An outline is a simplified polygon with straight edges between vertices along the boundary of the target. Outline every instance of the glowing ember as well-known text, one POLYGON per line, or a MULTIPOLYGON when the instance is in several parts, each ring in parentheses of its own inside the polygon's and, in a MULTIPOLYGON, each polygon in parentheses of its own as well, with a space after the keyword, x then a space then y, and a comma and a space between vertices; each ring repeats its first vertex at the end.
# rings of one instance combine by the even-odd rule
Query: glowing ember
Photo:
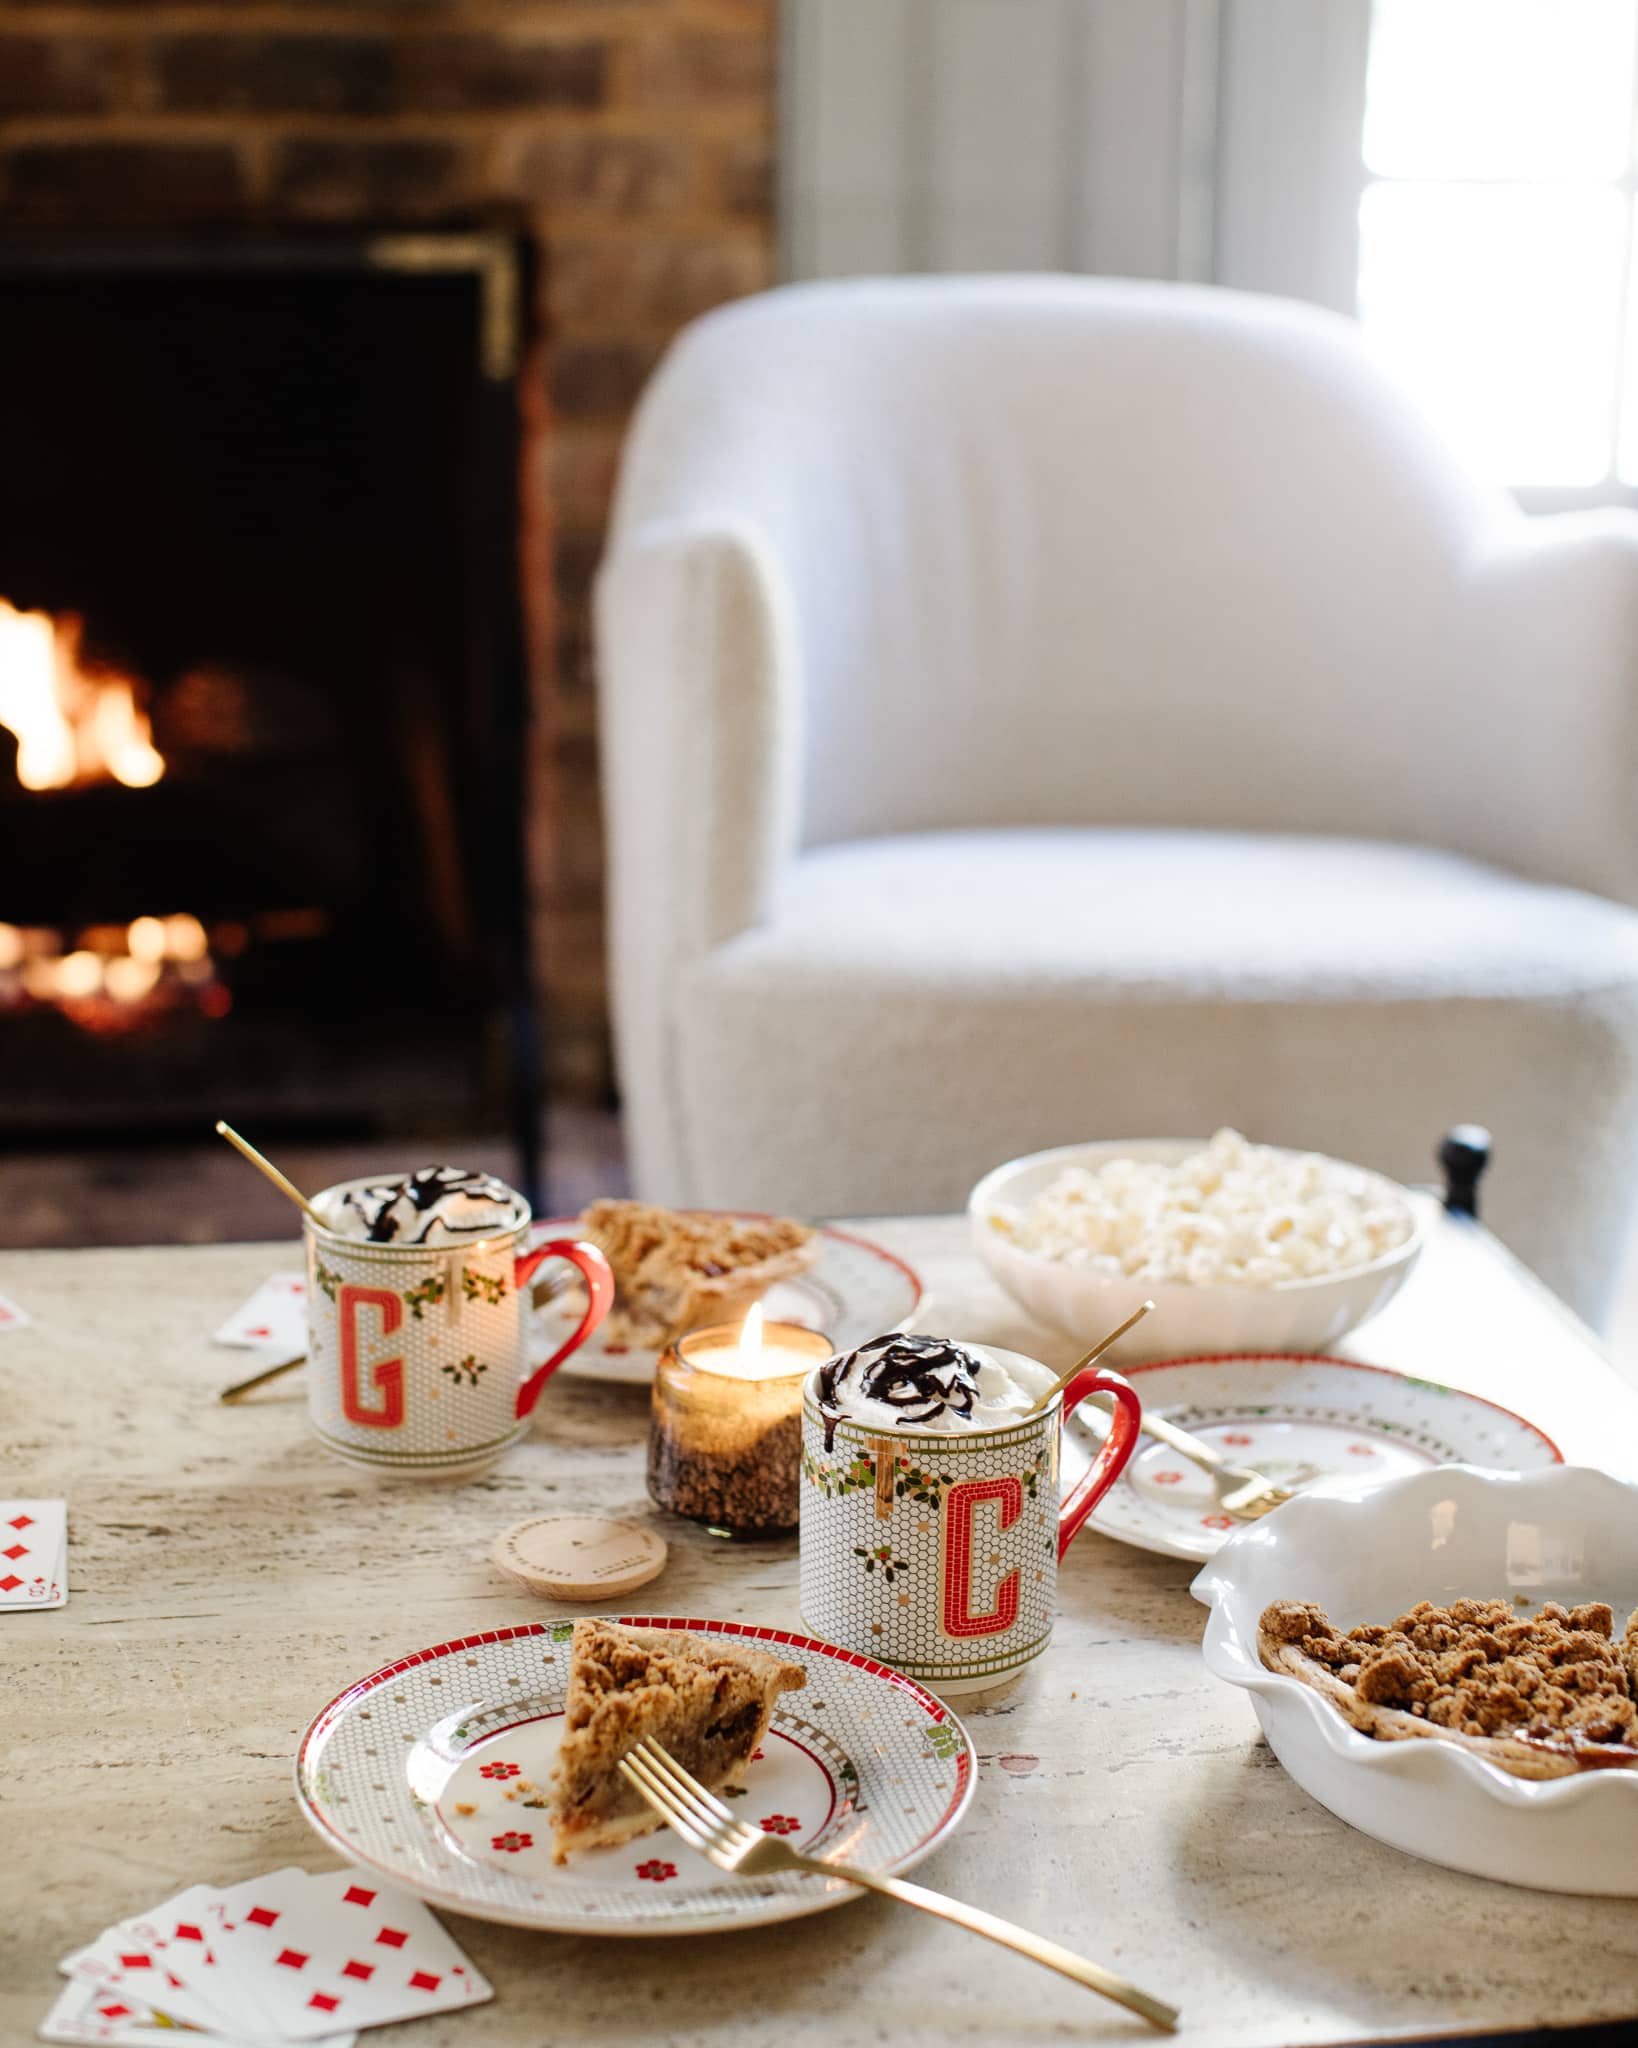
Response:
POLYGON ((205 928, 192 914, 176 913, 164 918, 142 917, 125 926, 91 926, 74 935, 47 928, 26 928, 0 922, 0 1013, 31 1005, 55 1007, 89 1032, 101 1034, 131 1030, 156 1012, 195 1008, 212 1020, 228 1014, 232 994, 218 979, 205 928))
POLYGON ((81 667, 79 655, 81 628, 78 617, 19 611, 0 598, 0 722, 18 741, 16 776, 25 789, 45 790, 110 779, 135 789, 151 786, 164 774, 165 762, 152 745, 148 718, 137 708, 135 684, 124 675, 81 667))

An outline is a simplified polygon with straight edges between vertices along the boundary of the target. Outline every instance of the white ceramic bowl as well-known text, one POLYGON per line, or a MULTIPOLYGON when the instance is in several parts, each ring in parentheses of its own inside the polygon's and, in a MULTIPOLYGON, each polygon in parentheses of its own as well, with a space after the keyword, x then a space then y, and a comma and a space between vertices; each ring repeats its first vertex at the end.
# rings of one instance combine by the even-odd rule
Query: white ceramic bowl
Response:
POLYGON ((1192 1590, 1210 1609, 1202 1652, 1213 1674, 1249 1692, 1268 1744, 1297 1784, 1340 1819, 1397 1849, 1465 1872, 1551 1891, 1638 1898, 1638 1770, 1603 1770, 1539 1782, 1517 1778, 1455 1745, 1433 1740, 1377 1741, 1353 1729, 1312 1687, 1262 1666, 1256 1648, 1257 1620, 1268 1602, 1281 1597, 1316 1601, 1339 1626, 1389 1620, 1418 1601, 1525 1594, 1534 1602, 1605 1600, 1615 1609, 1617 1633, 1638 1599, 1638 1487, 1589 1468, 1567 1467, 1520 1475, 1449 1466, 1368 1489, 1333 1484, 1306 1494, 1235 1534, 1197 1575, 1192 1590))
POLYGON ((1407 1241, 1377 1260, 1335 1276, 1287 1281, 1271 1287, 1168 1285, 1102 1275, 1017 1248, 989 1220, 997 1205, 1026 1205, 1067 1167, 1096 1167, 1118 1158, 1175 1163, 1205 1148, 1205 1140, 1134 1140, 1070 1145, 1018 1158, 992 1170, 974 1187, 967 1202, 971 1237, 979 1256, 994 1277, 1033 1318, 1089 1345, 1150 1297, 1156 1308, 1112 1354, 1113 1362, 1231 1352, 1317 1352, 1330 1346, 1384 1305, 1402 1286, 1421 1250, 1422 1229, 1402 1189, 1383 1178, 1381 1186, 1404 1204, 1411 1228, 1407 1241))

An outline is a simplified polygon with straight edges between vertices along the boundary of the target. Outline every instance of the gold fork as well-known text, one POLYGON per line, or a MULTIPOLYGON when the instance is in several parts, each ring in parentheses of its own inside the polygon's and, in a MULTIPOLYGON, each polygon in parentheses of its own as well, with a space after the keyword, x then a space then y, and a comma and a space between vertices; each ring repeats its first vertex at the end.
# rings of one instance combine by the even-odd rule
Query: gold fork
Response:
MULTIPOLYGON (((1139 1428, 1206 1472, 1210 1476, 1221 1510, 1237 1519, 1256 1520, 1294 1498, 1293 1492, 1254 1469, 1233 1464, 1200 1439, 1146 1408, 1139 1428)), ((1112 1414, 1113 1404, 1103 1395, 1093 1394, 1088 1403, 1112 1414)))
POLYGON ((842 1879, 922 1909, 1012 1949, 1135 2012, 1160 2029, 1174 2030, 1180 2012, 1102 1967, 983 1910, 897 1878, 808 1856, 733 1816, 728 1808, 672 1759, 658 1743, 644 1739, 618 1765, 622 1775, 681 1838, 724 1872, 749 1876, 797 1870, 842 1879))

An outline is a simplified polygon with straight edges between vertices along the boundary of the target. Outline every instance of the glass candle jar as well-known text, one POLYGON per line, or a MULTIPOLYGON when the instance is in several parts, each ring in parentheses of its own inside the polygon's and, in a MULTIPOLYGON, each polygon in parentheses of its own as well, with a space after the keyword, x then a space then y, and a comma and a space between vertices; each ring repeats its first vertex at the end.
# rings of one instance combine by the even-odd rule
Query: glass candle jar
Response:
POLYGON ((828 1337, 799 1325, 764 1321, 758 1304, 742 1325, 724 1324, 704 1327, 681 1338, 661 1356, 654 1383, 648 1458, 648 1491, 658 1506, 731 1534, 756 1535, 793 1531, 798 1524, 802 1386, 809 1371, 833 1354, 828 1337))

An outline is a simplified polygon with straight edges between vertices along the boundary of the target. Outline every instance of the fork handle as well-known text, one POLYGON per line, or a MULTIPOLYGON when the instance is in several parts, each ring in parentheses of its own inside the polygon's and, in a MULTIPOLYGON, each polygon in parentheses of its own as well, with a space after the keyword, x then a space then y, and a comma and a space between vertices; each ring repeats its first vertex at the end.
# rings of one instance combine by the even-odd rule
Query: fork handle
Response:
POLYGON ((838 1877, 950 1921, 1040 1963, 1136 2013, 1160 2029, 1175 2030, 1180 2010, 1155 1998, 1115 1974, 1061 1946, 978 1908, 904 1880, 797 1854, 793 1859, 804 1868, 832 1878, 838 1877))
MULTIPOLYGON (((1215 1473, 1227 1463, 1211 1446, 1159 1415, 1145 1409, 1140 1424, 1141 1431, 1157 1440, 1206 1471, 1215 1473)), ((1088 1400, 1106 1414, 1112 1411, 1113 1403, 1094 1393, 1088 1400)))

